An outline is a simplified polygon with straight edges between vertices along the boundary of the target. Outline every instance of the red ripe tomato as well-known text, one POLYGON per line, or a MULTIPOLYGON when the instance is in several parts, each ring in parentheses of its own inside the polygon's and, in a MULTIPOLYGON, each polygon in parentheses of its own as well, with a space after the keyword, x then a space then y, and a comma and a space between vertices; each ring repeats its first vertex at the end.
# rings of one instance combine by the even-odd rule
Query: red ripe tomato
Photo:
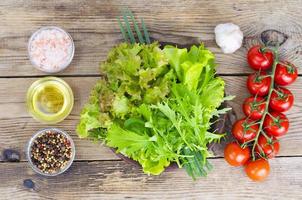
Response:
POLYGON ((247 164, 245 168, 245 171, 247 175, 251 180, 256 181, 262 181, 269 175, 270 171, 270 166, 268 161, 264 159, 257 159, 259 160, 252 161, 247 164))
POLYGON ((252 121, 244 118, 245 119, 243 119, 236 121, 232 128, 232 133, 235 138, 241 143, 243 143, 251 140, 254 139, 258 131, 259 127, 259 126, 252 121))
POLYGON ((271 158, 275 157, 278 153, 279 151, 280 145, 278 141, 275 137, 271 136, 268 140, 264 135, 260 135, 258 139, 258 142, 256 146, 256 150, 259 154, 263 155, 264 154, 267 158, 271 158))
POLYGON ((241 147, 238 143, 234 142, 227 144, 224 150, 224 157, 227 162, 232 166, 241 166, 243 165, 249 160, 250 156, 250 150, 248 147, 244 148, 241 148, 241 147))
POLYGON ((263 130, 269 135, 271 136, 278 137, 282 136, 286 134, 289 128, 289 122, 287 118, 284 114, 276 112, 273 112, 267 115, 266 116, 263 124, 264 128, 263 130))
POLYGON ((243 111, 248 118, 255 120, 260 120, 262 117, 265 110, 266 105, 265 102, 264 98, 260 97, 248 97, 250 98, 246 98, 243 104, 243 111))
POLYGON ((287 111, 288 110, 292 107, 294 99, 294 96, 288 89, 280 87, 276 89, 277 91, 274 90, 271 95, 270 101, 269 104, 270 108, 274 110, 274 111, 283 112, 287 111))
POLYGON ((279 85, 284 86, 288 85, 294 82, 298 76, 298 74, 297 67, 290 63, 286 61, 284 62, 280 62, 282 63, 277 64, 275 74, 275 83, 279 85))
POLYGON ((273 62, 273 53, 269 50, 264 50, 263 52, 260 45, 256 45, 249 49, 249 50, 247 54, 247 61, 251 68, 255 70, 266 70, 270 68, 272 66, 273 62))
POLYGON ((267 73, 263 71, 264 72, 260 72, 260 74, 257 72, 248 76, 247 83, 247 87, 249 91, 252 95, 262 96, 266 96, 268 94, 271 82, 271 77, 264 77, 267 76, 267 73))

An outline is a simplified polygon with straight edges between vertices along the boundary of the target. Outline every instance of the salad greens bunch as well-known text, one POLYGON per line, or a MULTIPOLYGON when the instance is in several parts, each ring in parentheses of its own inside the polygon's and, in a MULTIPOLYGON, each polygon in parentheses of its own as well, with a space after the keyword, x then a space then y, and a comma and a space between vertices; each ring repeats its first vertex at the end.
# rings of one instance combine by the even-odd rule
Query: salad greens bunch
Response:
POLYGON ((97 82, 91 93, 89 101, 84 107, 81 113, 80 122, 77 127, 77 133, 82 138, 90 138, 103 141, 108 146, 116 149, 116 151, 138 162, 142 167, 144 172, 148 174, 157 175, 163 172, 167 166, 174 162, 180 167, 185 167, 189 175, 194 179, 201 176, 206 176, 211 167, 207 159, 211 154, 207 147, 210 142, 218 142, 225 134, 210 132, 209 130, 214 118, 228 111, 228 109, 219 109, 221 103, 230 97, 224 97, 225 82, 219 77, 215 76, 215 58, 212 52, 205 48, 202 44, 198 46, 192 46, 189 50, 185 48, 181 49, 173 46, 165 46, 162 50, 157 43, 147 44, 133 44, 123 43, 111 50, 106 61, 101 64, 101 70, 106 76, 97 82))

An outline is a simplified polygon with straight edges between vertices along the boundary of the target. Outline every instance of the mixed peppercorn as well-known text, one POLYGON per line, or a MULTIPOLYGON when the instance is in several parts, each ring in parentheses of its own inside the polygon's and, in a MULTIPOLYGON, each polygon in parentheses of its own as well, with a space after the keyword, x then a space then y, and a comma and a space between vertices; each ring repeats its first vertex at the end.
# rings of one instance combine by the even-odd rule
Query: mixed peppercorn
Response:
POLYGON ((58 172, 65 168, 71 159, 72 155, 72 148, 71 144, 69 140, 66 136, 61 133, 54 130, 48 130, 35 138, 31 147, 30 153, 32 162, 36 167, 44 173, 49 174, 53 174, 58 172))

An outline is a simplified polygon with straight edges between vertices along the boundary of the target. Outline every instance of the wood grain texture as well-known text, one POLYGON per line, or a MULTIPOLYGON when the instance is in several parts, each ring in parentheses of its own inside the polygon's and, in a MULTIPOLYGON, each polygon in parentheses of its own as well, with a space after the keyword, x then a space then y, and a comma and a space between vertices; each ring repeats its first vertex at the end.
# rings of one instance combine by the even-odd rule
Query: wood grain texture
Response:
MULTIPOLYGON (((26 92, 25 88, 27 88, 37 79, 31 78, 7 78, 9 79, 0 78, 0 87, 5 89, 0 91, 0 150, 7 148, 13 148, 19 150, 24 156, 24 148, 31 135, 39 129, 45 128, 45 125, 41 124, 30 117, 26 110, 25 99, 26 92), (10 91, 10 95, 7 95, 7 91, 10 91)), ((69 132, 75 141, 77 149, 76 160, 109 160, 118 159, 108 148, 84 139, 79 139, 75 132, 76 123, 78 123, 80 110, 87 100, 89 92, 99 77, 69 77, 63 79, 70 84, 74 92, 75 98, 75 103, 74 108, 70 116, 56 126, 69 132)), ((295 102, 293 107, 287 114, 291 124, 289 133, 281 139, 281 147, 280 156, 302 156, 302 151, 301 147, 302 137, 301 133, 302 125, 301 119, 302 115, 302 89, 300 86, 302 83, 302 79, 298 79, 293 85, 289 87, 295 95, 295 102)), ((228 76, 223 76, 226 82, 226 93, 238 96, 229 104, 233 107, 238 118, 242 117, 241 105, 245 98, 249 96, 245 86, 246 77, 228 76)), ((223 148, 225 141, 220 144, 213 147, 216 156, 221 157, 223 148)))
POLYGON ((271 173, 266 181, 259 183, 255 183, 249 180, 245 175, 242 168, 233 168, 227 165, 223 159, 215 159, 209 161, 215 166, 213 170, 207 178, 202 178, 196 181, 191 180, 187 175, 185 171, 181 169, 177 169, 166 171, 159 176, 148 176, 142 173, 142 171, 123 161, 79 162, 75 162, 69 171, 57 177, 49 178, 42 177, 33 173, 29 166, 25 163, 14 164, 12 163, 0 163, 1 178, 0 189, 1 199, 37 199, 41 200, 48 199, 111 199, 184 199, 222 199, 226 200, 243 199, 258 199, 287 200, 302 199, 302 193, 301 187, 302 183, 302 158, 277 158, 270 161, 271 165, 271 173), (23 187, 23 179, 31 179, 35 184, 34 190, 23 187))
POLYGON ((261 32, 270 29, 276 29, 286 34, 289 38, 282 47, 282 58, 291 60, 302 72, 302 47, 301 43, 302 35, 302 2, 298 0, 283 0, 267 1, 257 0, 219 1, 205 0, 201 1, 191 0, 160 1, 156 0, 145 1, 137 0, 132 1, 120 0, 89 1, 83 0, 46 1, 31 0, 1 0, 0 5, 0 76, 5 77, 10 76, 43 75, 43 73, 37 70, 31 65, 27 56, 27 43, 31 34, 40 27, 50 25, 60 26, 68 31, 74 39, 76 48, 74 59, 70 67, 59 74, 72 75, 98 74, 98 63, 106 58, 108 51, 122 40, 116 19, 122 8, 128 7, 134 12, 136 16, 144 18, 153 39, 165 43, 169 43, 187 46, 204 42, 217 56, 217 62, 221 66, 217 71, 222 74, 238 74, 247 73, 249 69, 243 71, 242 67, 247 66, 245 59, 247 48, 253 44, 258 43, 261 32), (234 54, 228 55, 222 54, 219 48, 215 44, 213 31, 217 23, 232 22, 240 26, 245 35, 243 47, 234 54))
MULTIPOLYGON (((34 133, 40 129, 47 127, 47 125, 35 121, 28 113, 26 109, 25 97, 26 95, 26 89, 37 79, 29 78, 19 78, 15 79, 0 79, 1 88, 6 88, 0 91, 0 108, 1 112, 0 123, 0 150, 7 148, 11 148, 16 149, 22 152, 22 158, 25 159, 24 152, 27 142, 34 133), (10 91, 10 95, 6 95, 8 91, 10 91)), ((82 160, 91 157, 89 160, 97 159, 108 160, 117 159, 110 149, 104 147, 98 143, 86 140, 80 140, 75 133, 75 128, 78 122, 79 118, 80 109, 88 99, 90 91, 97 79, 95 78, 68 78, 64 79, 71 85, 75 95, 75 105, 70 116, 62 122, 55 126, 67 131, 74 138, 77 149, 76 159, 82 160)))
POLYGON ((287 114, 291 124, 289 133, 280 141, 281 149, 279 157, 270 161, 271 167, 271 174, 265 182, 256 184, 248 180, 242 169, 229 167, 222 158, 222 150, 225 142, 212 147, 216 157, 210 160, 215 167, 209 177, 193 182, 182 169, 167 170, 161 176, 148 176, 142 173, 141 169, 122 161, 107 147, 77 137, 75 130, 81 108, 87 100, 90 90, 99 77, 99 62, 105 60, 108 52, 112 47, 122 41, 116 18, 121 12, 121 8, 129 7, 137 17, 144 18, 152 38, 163 44, 174 44, 185 47, 202 42, 217 55, 218 71, 226 81, 227 93, 238 96, 231 104, 238 118, 242 117, 241 104, 248 95, 245 85, 246 76, 241 76, 251 72, 246 63, 246 52, 251 45, 259 43, 261 33, 266 30, 275 29, 287 35, 288 39, 281 47, 281 59, 288 59, 298 66, 301 75, 302 73, 302 0, 238 0, 234 1, 224 0, 150 0, 146 1, 138 0, 88 0, 41 1, 37 0, 0 0, 0 152, 7 147, 21 151, 22 163, 7 163, 0 160, 0 199, 84 199, 225 199, 287 199, 302 199, 302 151, 301 147, 302 137, 301 131, 302 127, 302 80, 298 79, 290 88, 295 95, 295 105, 287 114), (68 68, 55 76, 62 76, 71 86, 75 95, 75 106, 70 116, 56 126, 69 132, 74 139, 77 148, 76 161, 67 172, 57 177, 47 178, 35 174, 25 161, 24 150, 27 142, 33 133, 47 126, 33 120, 26 111, 25 98, 26 90, 36 78, 32 77, 47 75, 37 70, 31 65, 27 56, 27 43, 31 34, 40 27, 50 25, 58 26, 68 31, 73 37, 76 48, 74 60, 68 68), (232 22, 240 26, 245 35, 243 47, 234 54, 224 55, 215 44, 213 31, 217 23, 232 22), (24 179, 32 179, 36 185, 34 191, 23 186, 24 179))

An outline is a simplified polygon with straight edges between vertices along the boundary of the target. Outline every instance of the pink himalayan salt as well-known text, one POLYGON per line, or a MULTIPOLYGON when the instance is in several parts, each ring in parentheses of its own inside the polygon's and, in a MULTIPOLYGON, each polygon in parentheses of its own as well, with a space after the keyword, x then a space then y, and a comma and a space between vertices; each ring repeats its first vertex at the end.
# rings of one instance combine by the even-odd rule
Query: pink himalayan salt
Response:
POLYGON ((28 48, 29 54, 30 59, 33 65, 38 69, 45 72, 52 73, 58 72, 64 69, 71 63, 74 53, 74 44, 72 39, 70 35, 64 30, 57 27, 44 27, 35 32, 30 39, 28 48))

